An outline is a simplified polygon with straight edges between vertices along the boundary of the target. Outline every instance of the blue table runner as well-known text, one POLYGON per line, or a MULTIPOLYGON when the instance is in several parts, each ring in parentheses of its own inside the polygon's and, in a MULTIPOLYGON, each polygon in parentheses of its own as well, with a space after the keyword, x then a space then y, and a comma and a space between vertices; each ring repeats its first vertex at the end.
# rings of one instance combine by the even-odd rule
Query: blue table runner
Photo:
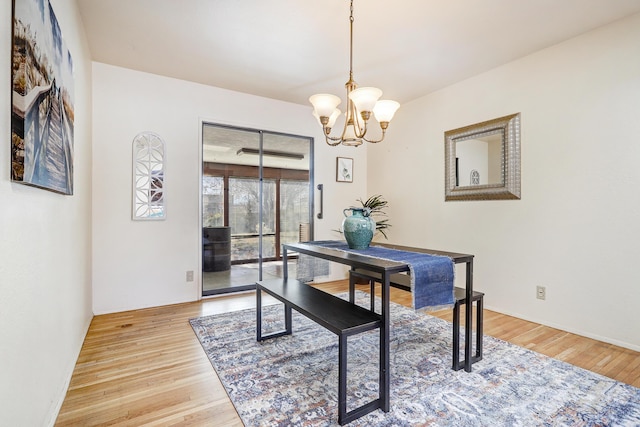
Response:
POLYGON ((313 241, 305 243, 309 244, 375 258, 394 261, 404 262, 409 265, 412 292, 413 308, 417 310, 424 309, 431 311, 452 307, 455 301, 454 296, 454 264, 452 259, 448 257, 386 248, 373 245, 363 250, 350 249, 345 241, 313 241))

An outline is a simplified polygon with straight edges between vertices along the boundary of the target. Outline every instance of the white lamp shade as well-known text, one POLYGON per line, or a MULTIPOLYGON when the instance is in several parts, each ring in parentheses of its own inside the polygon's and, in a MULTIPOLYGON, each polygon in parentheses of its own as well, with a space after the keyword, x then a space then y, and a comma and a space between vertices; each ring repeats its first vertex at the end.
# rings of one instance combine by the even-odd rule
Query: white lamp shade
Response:
MULTIPOLYGON (((336 119, 337 121, 340 116, 341 111, 337 107, 329 117, 329 122, 327 123, 327 127, 332 128, 335 123, 336 125, 336 119)), ((314 117, 318 120, 318 124, 319 122, 321 127, 322 126, 322 122, 320 119, 320 115, 319 117, 317 112, 316 114, 316 110, 313 110, 313 117, 314 117)))
MULTIPOLYGON (((341 112, 340 110, 336 108, 333 113, 329 116, 329 120, 326 126, 330 128, 332 128, 336 121, 339 116, 340 116, 341 112)), ((321 126, 323 126, 320 117, 318 115, 315 110, 314 110, 312 114, 318 121, 321 126)))
POLYGON ((317 120, 320 125, 322 126, 321 120, 319 116, 318 115, 315 110, 314 110, 312 114, 317 120))
POLYGON ((310 103, 313 105, 315 113, 320 117, 331 117, 335 110, 337 106, 341 103, 341 99, 337 96, 329 94, 314 94, 309 99, 310 103))
POLYGON ((353 101, 358 112, 368 111, 368 112, 372 111, 378 100, 382 95, 382 91, 380 89, 372 87, 362 87, 354 90, 349 94, 349 98, 353 101))
POLYGON ((390 122, 396 112, 400 106, 398 102, 390 100, 379 100, 376 104, 373 110, 375 117, 378 122, 390 122))
POLYGON ((340 109, 336 108, 333 112, 329 118, 329 123, 328 121, 327 127, 333 127, 338 117, 339 117, 341 113, 340 109))

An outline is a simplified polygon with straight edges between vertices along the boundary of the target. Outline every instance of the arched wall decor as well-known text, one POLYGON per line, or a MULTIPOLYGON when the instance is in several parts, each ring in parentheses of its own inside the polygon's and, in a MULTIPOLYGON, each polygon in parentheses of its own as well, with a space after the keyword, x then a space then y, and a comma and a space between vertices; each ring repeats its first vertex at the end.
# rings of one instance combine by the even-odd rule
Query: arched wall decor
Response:
POLYGON ((164 174, 165 144, 161 137, 153 132, 142 132, 133 139, 133 177, 132 220, 164 220, 166 215, 164 192, 164 174))
POLYGON ((471 171, 470 184, 473 185, 479 185, 480 183, 480 175, 478 171, 477 170, 473 170, 471 171))

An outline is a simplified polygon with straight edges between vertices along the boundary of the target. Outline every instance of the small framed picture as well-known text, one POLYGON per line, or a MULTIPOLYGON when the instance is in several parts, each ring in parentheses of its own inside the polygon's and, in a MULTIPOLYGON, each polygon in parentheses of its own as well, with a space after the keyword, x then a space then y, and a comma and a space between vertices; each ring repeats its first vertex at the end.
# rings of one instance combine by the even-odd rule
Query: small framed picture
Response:
POLYGON ((351 158, 337 157, 336 168, 336 181, 339 182, 349 182, 349 183, 353 182, 353 159, 351 158))

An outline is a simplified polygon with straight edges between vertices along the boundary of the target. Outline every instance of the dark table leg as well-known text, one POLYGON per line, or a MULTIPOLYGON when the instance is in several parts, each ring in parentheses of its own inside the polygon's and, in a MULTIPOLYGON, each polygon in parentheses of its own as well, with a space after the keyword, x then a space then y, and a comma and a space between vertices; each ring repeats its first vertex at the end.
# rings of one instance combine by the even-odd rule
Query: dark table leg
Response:
POLYGON ((389 350, 390 328, 390 278, 388 272, 382 273, 382 284, 381 288, 382 298, 382 306, 381 310, 382 324, 380 330, 380 395, 381 409, 385 412, 389 412, 390 408, 390 367, 389 350))
POLYGON ((466 263, 466 284, 465 291, 466 289, 465 322, 465 372, 472 372, 472 346, 473 342, 472 338, 473 328, 473 318, 472 314, 473 310, 472 298, 473 294, 473 260, 471 260, 466 263))
POLYGON ((355 268, 351 267, 349 274, 349 302, 353 304, 355 303, 355 277, 353 273, 355 272, 355 268))

